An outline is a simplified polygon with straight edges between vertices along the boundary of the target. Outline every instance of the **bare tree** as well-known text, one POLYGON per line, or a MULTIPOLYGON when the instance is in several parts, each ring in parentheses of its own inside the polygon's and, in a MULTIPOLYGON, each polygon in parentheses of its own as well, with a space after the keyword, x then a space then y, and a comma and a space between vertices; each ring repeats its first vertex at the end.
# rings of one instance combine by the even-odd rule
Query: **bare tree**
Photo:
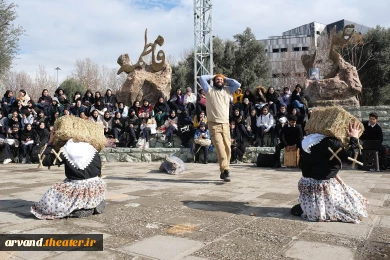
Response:
POLYGON ((82 85, 87 89, 91 89, 89 90, 94 91, 100 90, 100 84, 99 86, 100 76, 100 72, 99 65, 91 60, 90 58, 87 58, 83 60, 77 60, 75 66, 75 70, 73 73, 73 77, 82 85))
POLYGON ((285 87, 292 89, 298 84, 303 84, 307 76, 307 74, 300 58, 300 53, 290 51, 288 52, 284 52, 280 53, 280 59, 276 60, 271 63, 273 75, 272 75, 274 86, 282 89, 285 87))
POLYGON ((57 87, 57 82, 55 77, 53 76, 49 76, 44 66, 43 65, 39 65, 39 67, 34 79, 33 83, 30 88, 30 97, 37 101, 40 96, 43 89, 47 89, 50 94, 53 95, 57 87))

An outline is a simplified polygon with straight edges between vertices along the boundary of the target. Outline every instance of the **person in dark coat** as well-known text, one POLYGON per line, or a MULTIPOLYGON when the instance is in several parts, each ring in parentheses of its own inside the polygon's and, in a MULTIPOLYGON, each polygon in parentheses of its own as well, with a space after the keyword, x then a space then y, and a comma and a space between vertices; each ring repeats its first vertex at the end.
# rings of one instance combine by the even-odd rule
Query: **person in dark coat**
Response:
POLYGON ((31 124, 26 124, 24 129, 21 133, 20 139, 21 143, 21 148, 23 157, 22 162, 23 164, 27 163, 31 163, 31 154, 34 144, 35 139, 34 138, 34 132, 31 124))
POLYGON ((275 167, 277 168, 281 167, 280 160, 281 149, 283 149, 286 147, 295 147, 301 149, 301 143, 303 139, 303 132, 301 126, 297 123, 297 119, 295 116, 291 115, 289 116, 288 117, 288 124, 285 124, 282 129, 280 135, 280 143, 275 146, 275 151, 274 155, 275 157, 276 163, 275 167))
POLYGON ((154 111, 155 119, 157 123, 157 127, 159 128, 160 127, 164 124, 166 118, 169 114, 170 108, 168 104, 166 102, 163 96, 159 96, 158 100, 153 109, 154 111))
POLYGON ((103 99, 103 102, 109 112, 116 111, 117 107, 117 100, 116 96, 112 95, 112 93, 111 89, 107 89, 106 93, 103 99))
POLYGON ((279 97, 277 93, 273 87, 269 87, 266 94, 266 99, 268 106, 269 110, 272 110, 272 114, 274 115, 278 112, 278 108, 280 104, 279 103, 279 97))
POLYGON ((2 98, 1 103, 1 109, 3 113, 4 116, 6 116, 11 113, 12 109, 13 106, 16 100, 16 99, 13 95, 13 91, 9 90, 7 90, 2 98))
POLYGON ((188 148, 189 146, 189 141, 193 135, 193 123, 192 119, 189 114, 189 111, 185 108, 179 116, 178 119, 179 136, 181 140, 181 147, 184 148, 188 148))
POLYGON ((243 154, 245 153, 245 148, 243 139, 241 133, 237 127, 236 128, 237 124, 236 123, 233 119, 230 123, 230 127, 231 145, 231 157, 230 164, 237 164, 237 161, 242 161, 243 154))

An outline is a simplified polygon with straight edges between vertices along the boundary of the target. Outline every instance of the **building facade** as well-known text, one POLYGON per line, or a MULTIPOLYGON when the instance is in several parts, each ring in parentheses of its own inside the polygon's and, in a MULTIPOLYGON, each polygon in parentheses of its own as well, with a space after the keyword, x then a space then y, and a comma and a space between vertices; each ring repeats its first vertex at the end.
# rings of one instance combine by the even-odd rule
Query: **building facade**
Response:
POLYGON ((344 26, 350 24, 354 24, 356 32, 364 34, 371 28, 346 20, 341 20, 327 25, 322 23, 314 22, 309 23, 284 32, 283 31, 282 36, 270 36, 268 39, 260 40, 265 46, 265 51, 270 59, 272 71, 272 84, 277 89, 281 89, 284 87, 289 87, 290 89, 297 84, 303 84, 307 77, 307 73, 305 70, 301 61, 301 56, 308 53, 318 45, 318 37, 324 32, 329 33, 335 25, 338 31, 343 30, 344 26))

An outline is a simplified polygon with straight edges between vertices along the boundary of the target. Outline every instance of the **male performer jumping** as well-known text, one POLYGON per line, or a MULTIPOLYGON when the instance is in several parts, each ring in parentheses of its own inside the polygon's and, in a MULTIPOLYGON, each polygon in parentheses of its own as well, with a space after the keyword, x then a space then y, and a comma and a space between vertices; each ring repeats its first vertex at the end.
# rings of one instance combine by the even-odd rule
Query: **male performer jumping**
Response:
POLYGON ((234 93, 241 85, 238 81, 228 78, 221 74, 214 75, 216 76, 208 75, 204 75, 200 77, 200 82, 204 91, 206 94, 206 109, 208 120, 208 126, 212 143, 216 149, 217 156, 220 167, 220 178, 226 182, 230 182, 229 166, 230 162, 231 152, 230 148, 231 144, 229 125, 229 109, 230 95, 234 93), (212 79, 213 81, 213 86, 211 87, 207 82, 212 79), (229 86, 225 87, 225 82, 229 86))

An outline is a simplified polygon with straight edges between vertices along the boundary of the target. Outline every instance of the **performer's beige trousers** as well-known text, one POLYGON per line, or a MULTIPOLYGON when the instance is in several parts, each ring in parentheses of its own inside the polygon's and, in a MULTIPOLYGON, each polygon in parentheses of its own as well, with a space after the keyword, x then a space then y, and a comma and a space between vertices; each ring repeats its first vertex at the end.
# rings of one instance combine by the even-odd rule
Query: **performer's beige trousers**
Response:
POLYGON ((225 170, 229 169, 231 154, 231 141, 230 134, 229 123, 222 123, 208 122, 208 126, 212 143, 215 149, 220 167, 220 171, 221 173, 225 170))

